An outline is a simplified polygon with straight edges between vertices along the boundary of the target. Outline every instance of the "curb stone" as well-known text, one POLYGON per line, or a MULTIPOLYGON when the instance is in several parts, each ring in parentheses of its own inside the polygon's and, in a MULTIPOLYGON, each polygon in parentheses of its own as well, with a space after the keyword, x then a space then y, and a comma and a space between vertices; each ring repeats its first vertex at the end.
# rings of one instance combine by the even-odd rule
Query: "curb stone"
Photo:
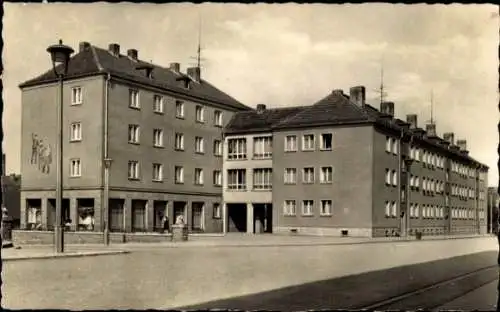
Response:
POLYGON ((9 261, 34 260, 45 259, 68 258, 96 256, 114 255, 119 254, 127 254, 131 251, 119 250, 121 251, 109 251, 83 252, 69 253, 58 255, 59 254, 41 255, 32 256, 22 257, 24 256, 12 257, 2 258, 2 262, 9 261))

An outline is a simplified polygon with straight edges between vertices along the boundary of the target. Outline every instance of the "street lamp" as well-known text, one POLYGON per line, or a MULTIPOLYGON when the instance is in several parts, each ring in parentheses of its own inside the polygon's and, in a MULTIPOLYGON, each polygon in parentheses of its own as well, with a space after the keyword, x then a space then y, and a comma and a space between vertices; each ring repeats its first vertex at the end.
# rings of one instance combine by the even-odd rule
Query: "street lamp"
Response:
POLYGON ((104 229, 103 233, 104 239, 104 245, 109 245, 109 170, 111 166, 112 162, 111 158, 106 157, 105 159, 104 157, 105 176, 104 201, 103 217, 104 223, 104 229))
POLYGON ((59 94, 57 132, 58 132, 57 141, 57 162, 56 166, 57 170, 56 193, 56 223, 54 228, 55 242, 55 248, 57 253, 61 253, 64 252, 64 232, 62 216, 63 179, 63 108, 63 80, 68 71, 68 66, 71 54, 75 51, 72 48, 63 44, 61 39, 58 44, 49 46, 46 51, 50 53, 54 72, 59 81, 59 94))
POLYGON ((404 233, 405 237, 408 237, 410 232, 410 226, 411 218, 410 213, 409 215, 411 205, 410 202, 411 186, 410 184, 411 180, 411 176, 410 171, 413 161, 411 158, 408 158, 404 159, 406 175, 406 186, 405 190, 406 194, 405 193, 406 197, 405 211, 406 209, 405 218, 406 228, 404 233))

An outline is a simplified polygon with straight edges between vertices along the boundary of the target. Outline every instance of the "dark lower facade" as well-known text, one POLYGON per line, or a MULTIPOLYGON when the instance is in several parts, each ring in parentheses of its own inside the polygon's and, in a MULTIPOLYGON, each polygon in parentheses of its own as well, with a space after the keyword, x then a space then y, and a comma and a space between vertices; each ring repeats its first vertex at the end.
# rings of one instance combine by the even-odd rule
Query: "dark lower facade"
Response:
POLYGON ((256 234, 273 233, 273 207, 272 203, 263 203, 259 202, 245 203, 232 202, 234 203, 226 203, 227 217, 227 226, 226 233, 243 233, 256 234))
MULTIPOLYGON (((62 217, 67 231, 98 232, 103 231, 107 224, 110 232, 131 233, 163 232, 164 228, 163 216, 168 216, 168 222, 167 231, 174 223, 181 214, 191 233, 223 233, 223 221, 220 213, 221 207, 221 196, 216 196, 193 194, 180 194, 137 192, 114 190, 109 190, 108 213, 106 214, 104 204, 104 192, 98 188, 93 190, 72 190, 64 191, 62 206, 62 217)), ((54 229, 56 214, 55 191, 30 191, 21 191, 21 230, 33 230, 50 231, 54 229)))

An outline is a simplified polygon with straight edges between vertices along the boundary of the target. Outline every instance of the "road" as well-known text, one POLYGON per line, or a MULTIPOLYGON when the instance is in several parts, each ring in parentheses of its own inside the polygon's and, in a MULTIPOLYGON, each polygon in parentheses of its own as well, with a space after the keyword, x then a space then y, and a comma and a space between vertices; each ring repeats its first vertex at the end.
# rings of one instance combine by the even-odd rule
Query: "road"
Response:
POLYGON ((362 304, 360 292, 365 301, 389 295, 403 285, 414 285, 439 275, 495 263, 497 243, 496 239, 482 238, 459 240, 385 243, 381 244, 321 246, 253 247, 238 248, 224 247, 196 248, 140 248, 128 254, 94 257, 42 260, 29 260, 6 262, 3 267, 3 307, 13 309, 163 309, 200 305, 207 307, 225 307, 228 303, 232 308, 255 309, 338 308, 362 304), (472 253, 481 253, 476 255, 430 264, 407 267, 414 264, 464 255, 472 253), (374 271, 378 271, 352 278, 346 276, 374 271), (267 294, 256 296, 252 295, 263 292, 267 294))

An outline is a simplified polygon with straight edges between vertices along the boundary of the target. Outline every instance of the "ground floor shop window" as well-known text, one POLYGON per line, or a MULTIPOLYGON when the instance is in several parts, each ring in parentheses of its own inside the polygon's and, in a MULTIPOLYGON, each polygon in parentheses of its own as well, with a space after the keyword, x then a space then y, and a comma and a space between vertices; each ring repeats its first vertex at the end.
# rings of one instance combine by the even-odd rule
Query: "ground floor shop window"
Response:
POLYGON ((123 232, 124 230, 124 202, 126 202, 122 199, 110 199, 109 204, 109 227, 110 231, 115 232, 123 232))
POLYGON ((94 203, 94 199, 77 199, 78 223, 78 228, 77 226, 78 231, 93 231, 95 227, 95 218, 94 203))
POLYGON ((143 200, 133 200, 132 203, 132 230, 136 232, 144 232, 146 229, 146 218, 145 214, 147 201, 143 200))
POLYGON ((30 230, 41 230, 42 226, 41 209, 41 200, 39 199, 28 199, 27 202, 27 212, 26 210, 27 218, 27 229, 30 230))

